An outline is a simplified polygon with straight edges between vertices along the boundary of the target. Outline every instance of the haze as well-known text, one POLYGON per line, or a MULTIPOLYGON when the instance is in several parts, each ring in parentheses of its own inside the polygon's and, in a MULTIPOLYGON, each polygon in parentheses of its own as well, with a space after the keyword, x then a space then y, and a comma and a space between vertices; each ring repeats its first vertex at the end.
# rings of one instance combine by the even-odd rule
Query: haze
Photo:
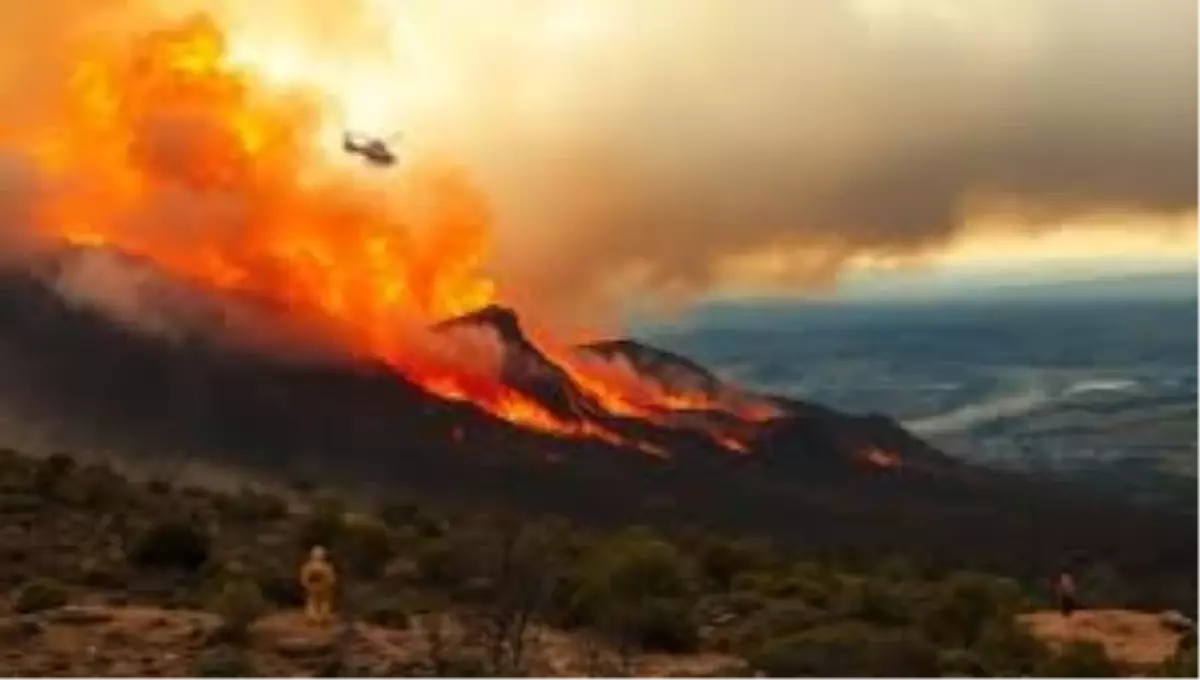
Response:
MULTIPOLYGON (((231 2, 172 3, 172 13, 201 7, 220 16, 239 60, 274 83, 317 89, 327 97, 329 142, 346 126, 384 135, 402 130, 406 154, 443 154, 467 165, 487 192, 498 226, 498 251, 489 265, 514 304, 536 305, 567 321, 626 304, 686 301, 736 288, 809 292, 826 288, 848 270, 921 266, 969 272, 978 264, 1041 258, 1051 268, 1060 258, 1044 256, 1047 242, 1066 258, 1089 257, 1098 272, 1130 260, 1165 268, 1194 266, 1196 258, 1196 3, 1183 0, 1062 0, 797 2, 790 0, 575 0, 394 0, 231 2)), ((57 14, 21 9, 20 35, 2 37, 12 45, 59 32, 57 14)), ((117 16, 136 16, 126 3, 110 2, 117 16)))

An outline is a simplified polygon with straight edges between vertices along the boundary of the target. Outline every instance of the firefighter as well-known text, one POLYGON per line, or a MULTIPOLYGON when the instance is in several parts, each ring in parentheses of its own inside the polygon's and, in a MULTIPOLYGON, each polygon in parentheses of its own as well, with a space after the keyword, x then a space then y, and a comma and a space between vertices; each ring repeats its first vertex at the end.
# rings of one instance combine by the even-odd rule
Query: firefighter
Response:
POLYGON ((312 625, 322 626, 329 624, 332 618, 334 593, 337 581, 336 572, 328 560, 325 548, 321 546, 315 546, 310 550, 309 557, 300 569, 300 582, 305 592, 305 616, 312 625))

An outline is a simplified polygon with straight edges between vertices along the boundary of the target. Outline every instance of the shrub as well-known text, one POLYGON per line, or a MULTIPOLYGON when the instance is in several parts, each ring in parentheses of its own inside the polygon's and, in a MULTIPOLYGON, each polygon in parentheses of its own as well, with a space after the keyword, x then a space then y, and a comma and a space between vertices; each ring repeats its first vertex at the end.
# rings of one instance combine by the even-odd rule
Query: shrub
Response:
POLYGON ((720 591, 728 591, 733 585, 735 580, 739 575, 764 566, 769 561, 767 548, 745 542, 733 542, 721 540, 709 540, 701 546, 698 556, 699 568, 708 583, 720 591))
POLYGON ((129 558, 136 564, 144 567, 180 569, 190 571, 197 571, 207 562, 211 549, 211 540, 205 531, 190 521, 182 519, 167 519, 154 524, 134 539, 129 558))
POLYGON ((277 606, 289 608, 303 606, 305 599, 305 593, 299 582, 297 565, 296 571, 290 568, 270 568, 258 576, 257 582, 260 592, 266 601, 277 606))
POLYGON ((233 578, 226 582, 212 603, 212 610, 221 617, 222 622, 219 634, 223 641, 237 643, 244 642, 248 637, 251 626, 265 611, 266 603, 257 584, 249 579, 241 578, 233 578))
POLYGON ((867 579, 855 584, 846 590, 838 604, 838 609, 848 615, 862 620, 866 622, 883 626, 896 626, 909 623, 912 617, 913 607, 913 595, 907 591, 903 584, 892 583, 876 579, 867 579))
POLYGON ((55 453, 37 463, 34 473, 34 487, 40 493, 50 493, 56 490, 60 482, 68 476, 76 467, 76 461, 71 456, 61 453, 55 453))
POLYGON ((299 547, 306 552, 314 545, 320 545, 332 550, 336 543, 341 539, 345 526, 344 516, 345 512, 343 505, 334 499, 325 498, 318 501, 313 508, 302 520, 299 526, 297 538, 299 547))
POLYGON ((681 651, 694 647, 698 637, 697 624, 692 612, 692 597, 696 583, 692 566, 674 546, 638 530, 620 535, 597 546, 582 564, 580 573, 571 580, 571 618, 601 628, 624 647, 630 645, 681 651))
POLYGON ((445 587, 463 587, 475 579, 483 575, 487 561, 484 554, 488 545, 494 540, 490 537, 469 532, 458 532, 439 538, 427 539, 416 550, 415 561, 422 580, 430 584, 445 587))
POLYGON ((699 629, 690 607, 677 600, 655 600, 641 605, 630 613, 630 618, 624 622, 627 638, 639 647, 646 650, 673 653, 682 653, 695 650, 699 643, 699 629))
POLYGON ((970 647, 975 643, 989 622, 996 620, 1010 620, 1020 603, 1021 591, 1015 582, 986 575, 970 573, 957 573, 936 586, 936 591, 920 618, 926 633, 931 639, 940 643, 957 647, 970 647))
POLYGON ((365 517, 345 522, 340 543, 333 544, 341 554, 343 562, 353 575, 365 578, 376 578, 381 575, 394 552, 394 548, 391 533, 383 523, 373 518, 365 517))
POLYGON ((735 634, 735 639, 742 648, 753 648, 769 639, 789 636, 813 627, 827 618, 826 614, 798 600, 771 602, 765 608, 751 616, 739 625, 735 634))
POLYGON ((1162 677, 1198 678, 1197 651, 1194 646, 1184 649, 1180 649, 1161 665, 1156 675, 1162 677))
POLYGON ((25 583, 18 588, 14 595, 14 610, 18 613, 31 613, 63 606, 67 601, 67 594, 63 586, 56 581, 46 578, 36 578, 25 583))
POLYGON ((271 494, 260 492, 248 487, 243 487, 235 496, 225 499, 223 513, 233 519, 248 522, 258 522, 278 520, 288 516, 288 507, 284 500, 271 494))
POLYGON ((938 675, 942 677, 994 677, 993 673, 989 671, 987 665, 982 658, 972 650, 964 649, 947 649, 939 652, 937 658, 938 675))
POLYGON ((104 464, 94 464, 82 467, 74 477, 70 490, 70 500, 78 505, 106 512, 111 512, 126 499, 122 498, 127 492, 125 479, 104 464))
POLYGON ((845 677, 860 676, 891 676, 904 677, 933 675, 938 669, 937 651, 925 640, 909 631, 877 628, 860 622, 847 621, 817 628, 787 637, 770 640, 748 658, 754 667, 770 676, 785 677, 808 676, 845 677))
POLYGON ((246 653, 240 650, 223 647, 218 647, 201 653, 196 659, 193 673, 198 677, 232 678, 245 677, 252 677, 256 675, 256 671, 246 653))
POLYGON ((1045 662, 1049 655, 1049 650, 1022 625, 1012 618, 997 617, 984 625, 972 649, 986 666, 989 675, 1014 675, 1027 676, 1033 674, 1039 665, 1045 662))

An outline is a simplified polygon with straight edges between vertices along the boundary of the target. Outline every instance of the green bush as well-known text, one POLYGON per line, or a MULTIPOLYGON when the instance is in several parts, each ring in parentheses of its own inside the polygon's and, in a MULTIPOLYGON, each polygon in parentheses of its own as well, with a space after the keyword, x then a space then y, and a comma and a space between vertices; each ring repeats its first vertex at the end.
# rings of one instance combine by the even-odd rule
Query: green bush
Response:
POLYGON ((169 519, 157 522, 136 537, 130 550, 129 557, 136 565, 145 567, 178 569, 197 572, 208 560, 211 549, 211 539, 203 529, 197 526, 195 522, 183 519, 169 519))
POLYGON ((325 498, 317 501, 311 511, 303 517, 298 527, 297 540, 299 548, 306 552, 313 546, 320 545, 332 550, 335 544, 341 539, 345 526, 345 506, 335 499, 325 498))
POLYGON ((363 517, 345 523, 340 542, 334 543, 333 547, 341 556, 342 561, 353 575, 363 578, 375 578, 379 577, 395 552, 391 533, 383 523, 373 518, 363 517))
POLYGON ((993 673, 989 671, 986 662, 974 651, 966 649, 946 649, 938 652, 937 659, 938 675, 942 677, 994 677, 993 673))
POLYGON ((254 677, 257 673, 247 654, 241 650, 224 647, 218 647, 202 652, 197 658, 192 671, 196 677, 227 678, 254 677))
POLYGON ((113 512, 125 499, 127 481, 105 464, 91 464, 80 469, 73 477, 73 482, 68 489, 70 500, 77 505, 108 513, 113 512))
POLYGON ((571 590, 568 606, 574 621, 599 628, 621 644, 658 649, 683 651, 694 647, 698 638, 697 624, 693 615, 696 580, 692 564, 672 545, 640 530, 619 535, 596 546, 584 560, 578 573, 568 580, 571 590))
POLYGON ((996 617, 983 626, 971 650, 984 662, 989 675, 1012 675, 1027 676, 1033 674, 1039 666, 1048 658, 1050 651, 1021 624, 1011 617, 996 617))
POLYGON ((845 590, 839 599, 837 609, 847 615, 874 624, 884 626, 895 626, 906 625, 912 621, 915 595, 907 591, 905 584, 873 579, 863 579, 845 590))
POLYGON ((955 647, 968 647, 973 646, 989 622, 997 619, 1010 620, 1021 604, 1021 593, 1018 585, 1010 580, 987 575, 971 573, 956 573, 936 586, 932 597, 919 616, 924 631, 931 640, 943 645, 955 647))
POLYGON ((25 583, 16 590, 13 597, 13 609, 18 613, 30 613, 60 607, 67 603, 67 594, 63 586, 56 581, 46 578, 36 578, 25 583))
POLYGON ((277 496, 257 491, 244 486, 235 496, 226 498, 223 504, 223 513, 232 519, 248 522, 262 522, 278 520, 288 516, 288 507, 285 501, 277 496))
POLYGON ((1052 655, 1037 671, 1037 675, 1053 677, 1078 677, 1082 678, 1115 677, 1122 675, 1120 670, 1108 656, 1103 646, 1096 642, 1076 641, 1066 646, 1056 654, 1052 655))
POLYGON ((640 531, 633 531, 620 535, 595 547, 584 562, 579 597, 582 603, 592 606, 600 604, 602 600, 614 598, 629 601, 687 597, 694 593, 696 584, 692 564, 671 544, 640 531))
POLYGON ((55 453, 39 461, 34 470, 34 487, 40 493, 52 493, 57 490, 59 485, 76 467, 76 461, 69 455, 62 453, 55 453))
POLYGON ((294 568, 287 566, 269 567, 258 575, 256 580, 260 591, 266 601, 271 604, 281 607, 289 608, 303 606, 305 599, 305 593, 299 582, 298 574, 299 564, 294 568))
POLYGON ((878 628, 859 622, 846 621, 812 629, 798 634, 768 641, 750 655, 748 659, 753 667, 773 677, 819 676, 834 677, 889 676, 900 677, 931 676, 938 671, 938 654, 931 644, 911 631, 878 628))
POLYGON ((226 582, 212 602, 211 610, 222 618, 219 635, 224 642, 241 643, 248 639, 251 626, 266 611, 266 602, 257 584, 253 581, 245 578, 235 577, 226 582))
POLYGON ((1197 651, 1194 646, 1184 649, 1180 649, 1161 665, 1156 674, 1159 677, 1198 678, 1197 651))
POLYGON ((735 632, 734 637, 740 648, 753 649, 770 639, 790 636, 815 626, 828 618, 825 613, 798 600, 772 601, 763 609, 755 613, 740 624, 735 632))
POLYGON ((642 649, 650 651, 658 651, 670 653, 683 653, 693 651, 699 646, 699 629, 693 613, 687 604, 673 599, 647 601, 630 612, 630 618, 623 623, 629 640, 642 649))
POLYGON ((700 571, 706 582, 719 591, 730 591, 737 576, 765 566, 769 561, 769 551, 766 547, 743 541, 739 542, 715 539, 704 542, 699 549, 697 559, 700 571))

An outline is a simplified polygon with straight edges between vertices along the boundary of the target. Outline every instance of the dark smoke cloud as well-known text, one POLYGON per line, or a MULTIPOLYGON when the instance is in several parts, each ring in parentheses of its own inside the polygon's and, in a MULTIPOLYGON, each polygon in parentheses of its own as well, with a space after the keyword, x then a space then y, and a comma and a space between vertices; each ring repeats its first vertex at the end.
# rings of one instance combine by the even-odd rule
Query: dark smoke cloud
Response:
MULTIPOLYGON (((494 270, 513 305, 540 310, 545 321, 590 316, 616 302, 687 299, 748 275, 735 264, 771 255, 771 268, 750 268, 761 277, 796 286, 829 283, 856 257, 911 257, 937 251, 997 215, 1014 229, 1050 229, 1066 221, 1116 216, 1134 229, 1196 208, 1196 3, 1186 0, 828 0, 706 0, 411 0, 350 0, 334 5, 317 0, 190 1, 179 6, 213 8, 230 23, 308 35, 315 47, 322 34, 340 51, 383 49, 390 20, 403 17, 450 89, 434 106, 400 107, 408 139, 468 164, 486 188, 501 226, 494 270), (601 17, 600 29, 550 43, 542 32, 547 19, 576 10, 601 17)), ((96 33, 109 24, 146 29, 150 2, 52 0, 10 8, 0 35, 0 89, 8 104, 0 123, 20 110, 37 114, 39 85, 64 77, 61 46, 83 29, 96 33)), ((36 182, 17 164, 0 159, 0 217, 13 224, 36 182)), ((238 221, 235 208, 218 202, 193 215, 238 221)), ((385 99, 392 85, 380 82, 371 93, 385 99)), ((192 203, 183 195, 162 205, 192 203)))
POLYGON ((1196 3, 1179 0, 1004 0, 1000 2, 701 2, 657 0, 620 4, 615 27, 575 52, 552 58, 521 48, 523 37, 481 37, 478 61, 458 65, 468 84, 458 129, 465 151, 488 180, 505 224, 500 276, 528 299, 568 313, 594 308, 594 299, 692 295, 723 283, 732 259, 773 252, 782 263, 771 276, 795 283, 815 284, 834 278, 853 255, 902 256, 932 252, 970 229, 977 218, 1002 216, 1017 229, 1049 229, 1067 220, 1126 215, 1133 230, 1153 217, 1186 214, 1196 207, 1196 3))

